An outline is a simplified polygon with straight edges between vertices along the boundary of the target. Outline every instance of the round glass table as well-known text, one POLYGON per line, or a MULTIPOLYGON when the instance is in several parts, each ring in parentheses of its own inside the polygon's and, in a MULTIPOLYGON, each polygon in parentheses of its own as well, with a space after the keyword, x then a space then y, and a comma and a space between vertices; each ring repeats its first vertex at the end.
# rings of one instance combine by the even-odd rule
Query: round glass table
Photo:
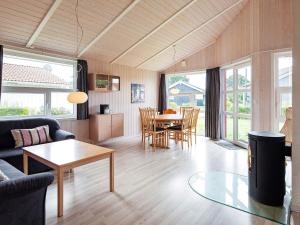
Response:
POLYGON ((227 206, 252 214, 257 216, 262 217, 281 224, 289 224, 291 195, 290 197, 290 189, 288 186, 286 189, 287 191, 285 195, 284 201, 284 205, 281 207, 276 207, 265 205, 256 201, 248 195, 248 177, 242 175, 219 171, 208 171, 206 172, 199 172, 193 175, 189 180, 189 184, 193 191, 202 196, 208 199, 227 206))

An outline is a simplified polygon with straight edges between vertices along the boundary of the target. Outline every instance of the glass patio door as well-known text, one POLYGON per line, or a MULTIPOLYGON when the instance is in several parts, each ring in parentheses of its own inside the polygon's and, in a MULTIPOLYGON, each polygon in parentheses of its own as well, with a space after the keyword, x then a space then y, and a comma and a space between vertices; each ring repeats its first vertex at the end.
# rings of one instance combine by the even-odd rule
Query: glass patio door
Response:
POLYGON ((224 138, 236 144, 240 145, 244 147, 247 146, 248 140, 248 133, 251 129, 251 103, 252 105, 251 96, 251 66, 250 62, 247 62, 230 67, 223 70, 224 74, 223 84, 224 82, 223 91, 224 101, 223 108, 223 130, 224 138))

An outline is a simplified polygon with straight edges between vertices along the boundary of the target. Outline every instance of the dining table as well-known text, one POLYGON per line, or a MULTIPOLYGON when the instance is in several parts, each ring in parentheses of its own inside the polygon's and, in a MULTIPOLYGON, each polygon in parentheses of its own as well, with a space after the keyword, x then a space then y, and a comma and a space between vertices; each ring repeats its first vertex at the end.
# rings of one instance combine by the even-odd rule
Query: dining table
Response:
MULTIPOLYGON (((161 126, 162 127, 166 126, 166 124, 181 124, 183 119, 183 115, 181 114, 160 114, 155 116, 155 119, 157 126, 161 126)), ((162 145, 160 144, 156 144, 156 146, 163 148, 169 148, 167 142, 167 146, 162 145)), ((172 139, 174 139, 174 136, 169 137, 172 139)), ((166 139, 168 139, 167 136, 166 139)), ((153 145, 154 144, 150 145, 153 146, 153 145)))
POLYGON ((173 122, 179 122, 179 123, 181 122, 183 118, 182 114, 160 114, 162 115, 158 115, 155 117, 155 121, 158 123, 173 122))

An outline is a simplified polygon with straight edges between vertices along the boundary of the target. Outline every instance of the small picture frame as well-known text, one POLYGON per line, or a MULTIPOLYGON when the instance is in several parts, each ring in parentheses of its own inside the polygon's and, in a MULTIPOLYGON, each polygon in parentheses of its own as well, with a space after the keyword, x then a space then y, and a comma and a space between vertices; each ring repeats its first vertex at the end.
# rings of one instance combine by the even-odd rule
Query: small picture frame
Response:
POLYGON ((145 85, 143 84, 138 84, 132 83, 131 86, 131 103, 141 103, 145 102, 145 85))

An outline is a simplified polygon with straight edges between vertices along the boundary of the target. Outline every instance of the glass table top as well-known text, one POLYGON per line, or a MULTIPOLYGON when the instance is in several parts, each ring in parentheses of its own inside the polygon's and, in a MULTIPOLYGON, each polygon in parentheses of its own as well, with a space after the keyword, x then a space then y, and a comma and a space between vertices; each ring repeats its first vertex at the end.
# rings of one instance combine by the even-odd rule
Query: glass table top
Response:
POLYGON ((236 174, 226 172, 218 171, 209 171, 205 172, 199 172, 192 176, 189 180, 189 184, 192 189, 198 194, 208 199, 225 205, 257 216, 262 217, 281 224, 289 224, 290 208, 291 197, 290 196, 290 188, 286 188, 287 191, 284 200, 284 205, 281 207, 276 207, 265 205, 256 201, 248 195, 248 177, 236 174))

